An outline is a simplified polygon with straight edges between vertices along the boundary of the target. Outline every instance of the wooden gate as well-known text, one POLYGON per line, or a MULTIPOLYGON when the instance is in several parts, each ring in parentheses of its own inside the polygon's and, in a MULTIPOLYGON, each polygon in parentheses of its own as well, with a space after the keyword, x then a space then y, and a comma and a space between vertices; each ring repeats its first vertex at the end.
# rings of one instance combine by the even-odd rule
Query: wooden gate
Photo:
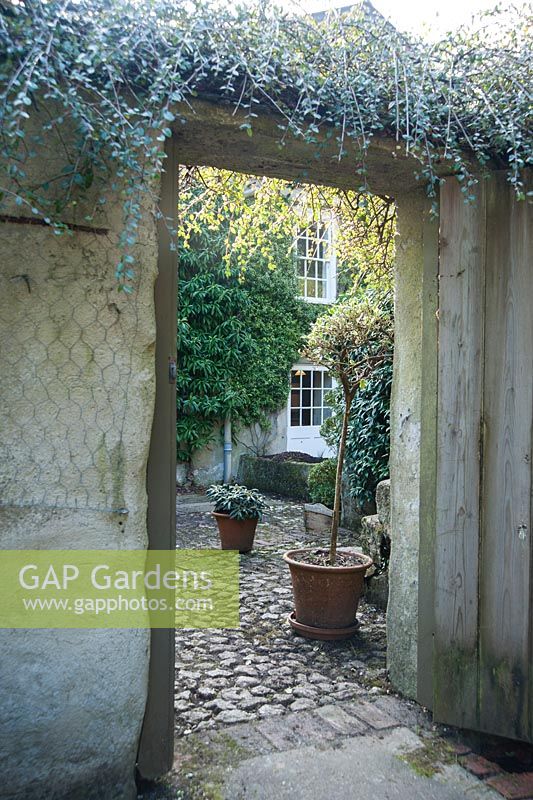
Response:
POLYGON ((531 529, 533 380, 533 268, 531 262, 531 207, 516 201, 505 176, 499 173, 479 186, 476 204, 465 206, 459 182, 447 181, 441 194, 437 464, 435 567, 434 716, 441 722, 533 742, 532 533, 531 529))

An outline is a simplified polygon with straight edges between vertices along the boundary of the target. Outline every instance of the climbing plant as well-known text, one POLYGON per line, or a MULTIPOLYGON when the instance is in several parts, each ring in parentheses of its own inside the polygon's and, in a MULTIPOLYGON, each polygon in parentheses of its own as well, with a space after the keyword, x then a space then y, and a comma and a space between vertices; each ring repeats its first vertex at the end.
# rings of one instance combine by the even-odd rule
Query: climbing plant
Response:
MULTIPOLYGON (((289 389, 289 373, 314 315, 313 308, 298 298, 294 263, 286 237, 273 235, 264 253, 252 253, 247 261, 245 277, 233 258, 225 259, 229 222, 222 217, 221 225, 214 230, 203 221, 191 238, 180 244, 177 394, 177 429, 178 459, 188 462, 193 453, 217 436, 216 424, 230 414, 235 427, 257 423, 268 428, 268 413, 277 411, 286 401, 289 389), (268 265, 274 258, 276 270, 269 270, 268 265)), ((218 213, 222 213, 227 201, 222 193, 217 198, 218 213)))
MULTIPOLYGON (((344 470, 350 495, 355 498, 358 508, 362 510, 374 501, 377 484, 389 476, 390 430, 390 399, 393 367, 392 354, 382 364, 375 369, 370 377, 357 392, 351 407, 348 425, 344 470)), ((322 426, 321 432, 329 446, 338 447, 344 402, 341 394, 338 390, 330 393, 330 401, 335 412, 322 426)))
POLYGON ((97 225, 109 194, 121 192, 124 220, 120 243, 122 256, 116 266, 117 279, 124 290, 132 290, 135 246, 143 207, 157 207, 157 179, 165 162, 164 143, 183 120, 184 108, 202 94, 244 111, 243 129, 253 137, 255 117, 261 110, 278 115, 280 148, 291 134, 312 143, 319 158, 325 142, 334 142, 339 160, 354 148, 359 160, 357 183, 362 192, 369 189, 365 156, 374 137, 385 134, 413 159, 413 169, 435 199, 443 165, 458 176, 467 202, 472 200, 478 171, 490 161, 506 170, 519 198, 523 198, 522 168, 531 163, 530 108, 531 65, 530 19, 525 9, 489 12, 472 31, 464 28, 433 44, 399 32, 363 3, 348 14, 334 14, 321 22, 306 16, 294 18, 265 2, 235 6, 209 0, 75 0, 5 0, 0 7, 0 99, 1 201, 3 213, 37 217, 59 234, 68 230, 71 219, 81 212, 80 224, 97 225), (57 148, 49 162, 53 173, 39 179, 44 146, 53 139, 57 148), (92 204, 79 202, 85 194, 92 204))

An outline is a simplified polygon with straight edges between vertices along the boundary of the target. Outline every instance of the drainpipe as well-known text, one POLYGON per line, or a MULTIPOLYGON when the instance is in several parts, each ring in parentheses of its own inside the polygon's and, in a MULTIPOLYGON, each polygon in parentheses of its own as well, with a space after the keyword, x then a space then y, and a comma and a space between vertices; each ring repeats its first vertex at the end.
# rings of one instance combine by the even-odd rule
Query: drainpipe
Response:
POLYGON ((229 483, 231 479, 232 463, 232 443, 231 420, 231 416, 228 415, 224 421, 224 426, 223 467, 223 481, 225 484, 229 483))

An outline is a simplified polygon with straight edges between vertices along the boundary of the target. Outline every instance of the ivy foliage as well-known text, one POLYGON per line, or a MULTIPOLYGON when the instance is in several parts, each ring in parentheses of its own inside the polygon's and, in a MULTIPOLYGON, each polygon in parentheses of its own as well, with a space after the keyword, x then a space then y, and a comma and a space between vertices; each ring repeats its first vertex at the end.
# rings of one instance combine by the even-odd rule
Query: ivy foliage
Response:
MULTIPOLYGON (((177 429, 178 459, 188 462, 193 453, 211 441, 217 434, 216 425, 230 413, 235 425, 247 426, 257 422, 268 427, 268 414, 279 410, 287 400, 290 368, 296 359, 315 311, 298 298, 294 263, 286 237, 272 237, 267 253, 254 255, 248 262, 244 280, 239 267, 224 258, 227 233, 224 224, 214 232, 204 222, 187 246, 181 245, 179 283, 177 396, 177 429), (276 270, 268 270, 270 258, 275 258, 276 270)), ((217 199, 222 210, 225 200, 221 194, 217 199)))
POLYGON ((137 233, 143 205, 156 206, 154 187, 165 161, 163 145, 181 119, 180 105, 203 95, 245 110, 244 128, 251 137, 259 110, 276 113, 280 121, 280 147, 291 134, 312 143, 319 158, 323 141, 335 142, 339 159, 352 147, 359 154, 358 185, 368 190, 365 157, 374 136, 390 135, 413 160, 413 168, 435 198, 443 162, 460 178, 466 201, 472 200, 477 171, 489 162, 506 169, 519 197, 523 197, 522 168, 531 162, 530 109, 531 63, 530 20, 527 12, 494 10, 474 30, 462 29, 433 44, 399 32, 363 3, 348 14, 332 14, 321 22, 309 17, 291 17, 266 2, 236 6, 208 0, 18 0, 0 5, 0 91, 1 203, 11 214, 14 207, 44 220, 60 234, 88 191, 95 197, 94 206, 83 212, 85 224, 92 224, 110 192, 122 191, 124 214, 120 260, 116 267, 119 285, 131 290, 137 233), (40 182, 31 179, 30 161, 43 158, 43 143, 50 132, 58 140, 57 173, 40 182), (30 120, 34 112, 43 113, 45 121, 37 130, 30 120))

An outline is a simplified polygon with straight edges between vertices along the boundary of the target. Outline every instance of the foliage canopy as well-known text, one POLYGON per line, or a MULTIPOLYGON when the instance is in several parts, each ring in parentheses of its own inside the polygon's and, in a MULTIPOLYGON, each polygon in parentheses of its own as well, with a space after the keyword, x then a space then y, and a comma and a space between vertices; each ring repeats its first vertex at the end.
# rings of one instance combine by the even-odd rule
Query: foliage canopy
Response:
POLYGON ((474 30, 462 29, 432 45, 401 33, 363 5, 346 15, 334 14, 321 23, 309 17, 292 18, 265 2, 234 8, 207 0, 21 0, 8 2, 0 7, 0 113, 2 165, 1 195, 4 208, 19 206, 27 214, 41 217, 59 233, 86 190, 96 192, 95 210, 85 214, 86 225, 96 219, 117 176, 124 196, 123 255, 116 270, 122 288, 131 289, 135 245, 143 198, 155 204, 154 184, 164 164, 163 144, 180 118, 179 106, 202 94, 245 110, 244 129, 253 136, 254 119, 260 109, 276 113, 280 120, 280 147, 289 133, 314 143, 319 157, 321 134, 337 143, 339 159, 354 146, 360 160, 359 181, 361 190, 368 189, 364 157, 374 136, 389 135, 413 158, 413 167, 433 198, 439 185, 438 162, 448 163, 461 181, 466 201, 473 199, 473 162, 483 168, 489 160, 507 171, 519 197, 524 193, 520 170, 531 162, 532 139, 529 134, 531 69, 529 19, 525 11, 494 11, 474 30), (39 157, 48 130, 63 141, 57 174, 41 183, 32 181, 27 162, 39 157), (30 116, 37 110, 48 118, 42 130, 32 128, 30 116))

